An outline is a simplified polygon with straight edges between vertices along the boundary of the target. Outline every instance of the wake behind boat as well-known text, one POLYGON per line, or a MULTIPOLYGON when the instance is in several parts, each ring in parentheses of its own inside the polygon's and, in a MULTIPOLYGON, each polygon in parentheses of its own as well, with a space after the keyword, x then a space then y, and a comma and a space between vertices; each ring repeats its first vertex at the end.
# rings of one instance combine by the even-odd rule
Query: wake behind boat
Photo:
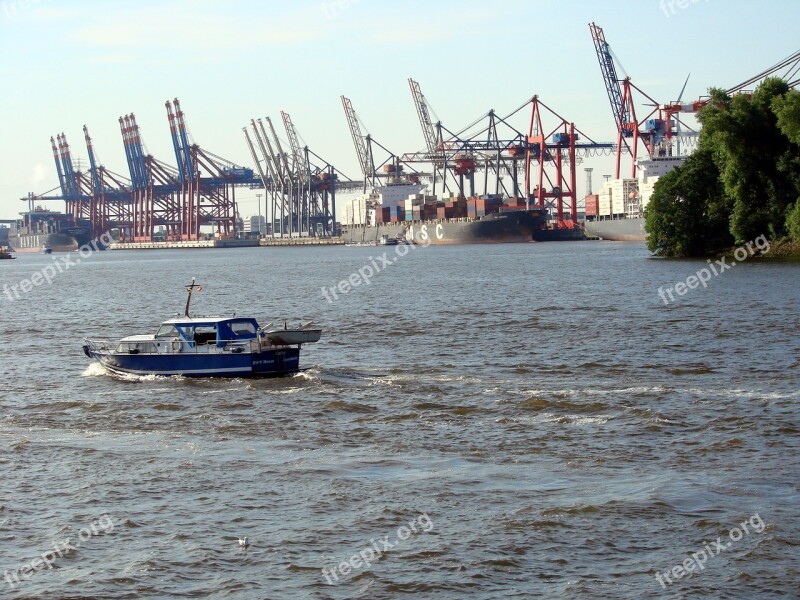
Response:
POLYGON ((116 340, 85 338, 83 350, 88 357, 96 360, 109 371, 122 374, 200 377, 271 377, 291 374, 299 371, 299 357, 302 344, 318 342, 322 331, 309 323, 292 330, 284 323, 283 328, 272 328, 272 323, 262 328, 254 317, 189 317, 189 307, 193 290, 202 289, 193 282, 187 288, 189 295, 184 316, 164 321, 155 334, 135 335, 116 340))

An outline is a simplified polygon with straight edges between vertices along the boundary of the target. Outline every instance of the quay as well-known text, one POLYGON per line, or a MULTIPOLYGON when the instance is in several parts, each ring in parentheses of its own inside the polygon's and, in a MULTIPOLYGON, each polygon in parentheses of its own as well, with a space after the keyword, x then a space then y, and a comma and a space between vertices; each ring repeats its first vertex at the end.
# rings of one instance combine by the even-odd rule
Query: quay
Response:
POLYGON ((149 242, 118 242, 110 244, 108 250, 143 250, 176 249, 223 248, 266 247, 311 246, 332 246, 345 245, 345 241, 342 237, 327 238, 306 237, 302 238, 268 238, 243 240, 239 239, 149 242))
POLYGON ((135 242, 113 243, 108 246, 108 250, 147 250, 172 249, 224 248, 258 247, 258 240, 249 240, 229 239, 221 240, 217 239, 215 240, 170 241, 158 242, 135 242))
POLYGON ((263 238, 259 241, 261 246, 325 246, 345 245, 344 239, 340 237, 330 237, 326 238, 310 237, 297 237, 293 238, 263 238))

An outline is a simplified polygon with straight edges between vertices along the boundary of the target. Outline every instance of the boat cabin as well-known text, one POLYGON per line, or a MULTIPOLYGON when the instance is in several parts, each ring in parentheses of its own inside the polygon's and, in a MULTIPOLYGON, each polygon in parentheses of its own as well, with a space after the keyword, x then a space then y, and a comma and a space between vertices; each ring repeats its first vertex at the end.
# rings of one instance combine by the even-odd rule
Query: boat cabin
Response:
POLYGON ((183 317, 165 321, 159 328, 155 335, 141 335, 131 336, 120 340, 117 352, 142 354, 192 352, 213 352, 230 351, 236 353, 249 349, 250 341, 258 339, 259 322, 252 318, 194 317, 187 318, 183 317))
POLYGON ((209 345, 214 344, 220 348, 231 342, 256 339, 259 327, 257 321, 252 318, 178 318, 169 320, 163 323, 156 334, 156 339, 177 339, 182 342, 186 342, 192 347, 199 345, 209 345))

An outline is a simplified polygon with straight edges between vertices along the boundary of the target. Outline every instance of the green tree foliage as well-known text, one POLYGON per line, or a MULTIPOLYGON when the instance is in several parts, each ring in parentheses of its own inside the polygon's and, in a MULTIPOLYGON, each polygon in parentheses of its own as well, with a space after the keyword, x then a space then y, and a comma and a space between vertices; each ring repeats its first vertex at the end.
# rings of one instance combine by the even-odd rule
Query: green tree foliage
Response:
POLYGON ((658 255, 682 257, 706 255, 731 245, 733 239, 729 231, 729 202, 724 194, 719 172, 712 153, 708 149, 700 148, 686 160, 684 164, 660 179, 645 212, 649 249, 658 255))
POLYGON ((786 226, 789 234, 794 241, 800 242, 800 200, 798 200, 787 212, 786 226))
POLYGON ((698 116, 703 127, 698 150, 673 177, 664 177, 657 183, 653 198, 657 203, 648 207, 647 222, 651 250, 660 254, 674 256, 706 255, 720 249, 721 245, 751 241, 762 234, 774 239, 786 235, 789 224, 789 209, 800 195, 800 92, 791 91, 783 80, 771 78, 764 81, 752 96, 740 94, 730 98, 723 90, 711 89, 709 102, 698 116), (725 221, 728 235, 720 233, 725 221))
POLYGON ((786 137, 790 139, 794 144, 800 145, 800 91, 792 90, 786 94, 775 98, 772 107, 777 117, 778 126, 786 137))

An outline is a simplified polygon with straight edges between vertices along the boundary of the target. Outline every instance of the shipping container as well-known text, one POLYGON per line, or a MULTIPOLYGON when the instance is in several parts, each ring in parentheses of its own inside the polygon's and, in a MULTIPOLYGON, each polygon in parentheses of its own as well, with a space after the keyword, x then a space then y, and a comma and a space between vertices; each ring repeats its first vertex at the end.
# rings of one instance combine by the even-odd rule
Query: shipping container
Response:
POLYGON ((590 195, 585 198, 585 216, 598 216, 599 200, 599 195, 590 195))
POLYGON ((611 202, 611 194, 600 194, 598 198, 598 212, 599 216, 609 216, 612 214, 611 209, 612 209, 611 202))

